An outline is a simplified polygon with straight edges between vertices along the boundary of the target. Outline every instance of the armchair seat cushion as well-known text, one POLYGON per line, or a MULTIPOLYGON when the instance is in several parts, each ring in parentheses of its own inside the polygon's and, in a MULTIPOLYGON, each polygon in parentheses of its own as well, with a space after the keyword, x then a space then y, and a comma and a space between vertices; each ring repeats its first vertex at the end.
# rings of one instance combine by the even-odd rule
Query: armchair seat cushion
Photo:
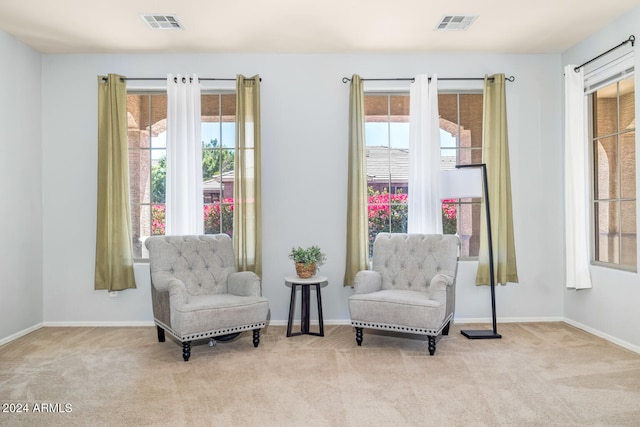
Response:
POLYGON ((237 331, 252 329, 263 326, 268 315, 269 307, 268 301, 265 297, 257 296, 239 296, 228 294, 213 294, 211 295, 202 295, 190 296, 188 303, 176 306, 172 315, 172 326, 184 336, 188 336, 199 332, 225 330, 231 328, 241 328, 237 331))
POLYGON ((352 323, 360 322, 379 325, 401 325, 405 327, 416 329, 416 333, 428 330, 436 330, 442 325, 445 315, 445 308, 442 303, 431 299, 427 293, 419 291, 413 291, 388 289, 366 294, 355 294, 349 298, 349 306, 352 323))

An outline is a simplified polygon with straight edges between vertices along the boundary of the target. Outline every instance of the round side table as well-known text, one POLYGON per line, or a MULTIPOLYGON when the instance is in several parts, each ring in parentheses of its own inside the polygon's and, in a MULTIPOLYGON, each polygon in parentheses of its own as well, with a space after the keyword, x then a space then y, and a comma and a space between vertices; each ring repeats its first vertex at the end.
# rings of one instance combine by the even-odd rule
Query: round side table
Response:
POLYGON ((287 330, 287 337, 305 334, 319 336, 324 336, 322 307, 321 296, 321 287, 328 285, 328 277, 319 275, 309 278, 302 278, 292 275, 285 277, 285 284, 291 287, 291 294, 287 330), (310 287, 315 285, 316 291, 317 306, 319 325, 319 332, 310 332, 309 328, 310 306, 310 287), (301 328, 300 332, 291 333, 295 308, 297 287, 301 287, 302 292, 301 297, 301 328))

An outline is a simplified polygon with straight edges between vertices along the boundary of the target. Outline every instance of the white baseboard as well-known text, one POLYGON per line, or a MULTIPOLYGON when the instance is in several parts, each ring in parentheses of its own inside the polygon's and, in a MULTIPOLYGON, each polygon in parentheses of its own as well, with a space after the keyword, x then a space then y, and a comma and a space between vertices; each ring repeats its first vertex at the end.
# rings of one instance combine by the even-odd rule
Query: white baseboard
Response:
POLYGON ((0 346, 26 335, 44 326, 44 323, 40 323, 33 326, 18 332, 7 337, 3 338, 0 339, 0 346))
POLYGON ((563 321, 568 324, 604 339, 624 348, 634 352, 640 354, 640 346, 635 345, 628 342, 612 336, 575 321, 565 318, 563 321))
POLYGON ((155 325, 153 321, 55 321, 51 322, 44 322, 43 326, 48 327, 142 327, 153 326, 155 325))
MULTIPOLYGON (((544 322, 562 322, 566 320, 562 317, 521 317, 502 318, 497 319, 497 324, 504 323, 521 323, 544 322)), ((467 324, 482 323, 491 324, 493 319, 489 318, 460 318, 454 317, 454 324, 467 324)))

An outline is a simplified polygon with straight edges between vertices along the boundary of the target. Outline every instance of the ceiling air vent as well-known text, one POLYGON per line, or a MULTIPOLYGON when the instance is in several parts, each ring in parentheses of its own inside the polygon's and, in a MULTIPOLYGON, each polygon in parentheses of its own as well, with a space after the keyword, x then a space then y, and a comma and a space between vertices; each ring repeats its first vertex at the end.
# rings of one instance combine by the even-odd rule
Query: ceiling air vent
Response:
POLYGON ((153 30, 181 30, 184 28, 178 21, 175 15, 148 14, 141 15, 141 17, 146 24, 153 30))
POLYGON ((472 23, 476 20, 478 16, 450 15, 446 15, 448 16, 443 16, 441 20, 435 28, 434 30, 439 31, 466 31, 472 23))

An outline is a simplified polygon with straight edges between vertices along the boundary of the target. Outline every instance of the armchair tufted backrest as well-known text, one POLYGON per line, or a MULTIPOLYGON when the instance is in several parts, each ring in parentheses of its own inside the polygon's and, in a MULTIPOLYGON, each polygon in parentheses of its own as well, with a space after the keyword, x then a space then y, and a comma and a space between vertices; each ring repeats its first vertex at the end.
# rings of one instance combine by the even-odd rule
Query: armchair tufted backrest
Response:
POLYGON ((153 236, 146 239, 145 244, 149 251, 149 259, 152 282, 155 286, 160 281, 175 278, 183 282, 188 292, 194 295, 227 293, 227 281, 229 274, 236 271, 235 257, 232 240, 227 234, 217 234, 215 235, 185 236, 153 236))
POLYGON ((382 274, 382 289, 404 289, 416 291, 426 291, 434 275, 441 273, 455 277, 458 255, 459 240, 457 236, 453 235, 389 233, 379 233, 374 243, 373 252, 372 269, 382 274))

